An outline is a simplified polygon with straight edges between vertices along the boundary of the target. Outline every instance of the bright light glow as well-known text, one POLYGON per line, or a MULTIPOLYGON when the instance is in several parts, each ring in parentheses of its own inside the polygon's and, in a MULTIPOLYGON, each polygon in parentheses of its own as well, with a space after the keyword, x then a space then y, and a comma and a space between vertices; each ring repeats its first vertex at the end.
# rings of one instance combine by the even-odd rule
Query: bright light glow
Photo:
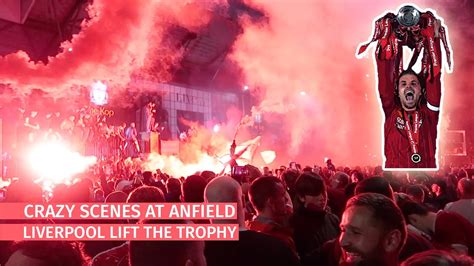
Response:
POLYGON ((107 104, 108 100, 107 86, 103 83, 100 81, 96 81, 98 82, 93 83, 91 87, 90 98, 91 102, 99 106, 107 104))
POLYGON ((66 144, 59 142, 45 142, 47 143, 42 143, 32 148, 28 157, 30 166, 34 172, 43 182, 47 187, 52 183, 56 184, 61 183, 65 183, 69 182, 73 175, 83 172, 90 166, 96 163, 96 157, 85 157, 76 152, 70 150, 66 144))
POLYGON ((265 151, 263 151, 260 153, 262 157, 263 161, 264 159, 265 164, 270 164, 276 159, 276 155, 275 151, 269 150, 265 151))
MULTIPOLYGON (((145 170, 154 171, 158 169, 174 177, 188 176, 204 170, 211 170, 218 174, 230 170, 229 163, 231 159, 229 152, 229 148, 232 142, 221 137, 221 134, 210 134, 214 141, 209 144, 216 151, 212 156, 207 153, 209 146, 204 146, 201 150, 197 149, 204 137, 208 137, 211 130, 205 126, 197 130, 197 137, 193 138, 187 143, 182 146, 181 149, 189 152, 193 152, 193 163, 184 162, 175 156, 161 155, 157 153, 151 153, 146 160, 137 159, 136 164, 145 170)), ((242 153, 240 157, 236 162, 240 165, 245 165, 251 162, 252 155, 257 147, 261 137, 259 136, 255 138, 244 142, 237 146, 235 152, 238 154, 242 153), (245 148, 246 152, 242 152, 245 148)), ((133 170, 135 164, 131 159, 125 161, 125 165, 130 165, 133 170)))
POLYGON ((4 182, 2 178, 0 178, 0 187, 8 187, 10 184, 10 180, 5 180, 4 182))
POLYGON ((220 127, 217 123, 215 126, 214 124, 213 131, 213 132, 218 133, 220 131, 220 127))
POLYGON ((74 50, 72 48, 68 48, 68 51, 71 52, 74 50))
MULTIPOLYGON (((159 169, 174 177, 178 177, 182 176, 186 177, 194 174, 201 171, 206 170, 210 170, 218 173, 223 170, 223 164, 218 161, 218 159, 201 153, 201 155, 196 162, 192 163, 184 163, 178 158, 174 156, 164 156, 157 153, 150 153, 146 161, 142 162, 139 161, 144 170, 153 171, 159 169)), ((230 156, 228 159, 230 160, 230 156)))
MULTIPOLYGON (((52 191, 53 189, 54 184, 53 184, 51 180, 46 179, 46 180, 43 181, 42 184, 43 191, 52 191)), ((38 180, 41 181, 41 180, 42 179, 38 180)))
POLYGON ((249 86, 245 85, 243 88, 244 92, 245 91, 249 90, 249 86))
POLYGON ((302 96, 306 96, 306 92, 305 91, 301 91, 300 94, 302 96))

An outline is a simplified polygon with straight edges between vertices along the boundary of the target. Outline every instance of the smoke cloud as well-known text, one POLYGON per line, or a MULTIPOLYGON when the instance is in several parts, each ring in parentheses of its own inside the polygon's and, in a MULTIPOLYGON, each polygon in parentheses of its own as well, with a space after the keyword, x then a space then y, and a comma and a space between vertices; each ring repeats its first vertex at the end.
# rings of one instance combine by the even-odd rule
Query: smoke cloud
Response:
POLYGON ((54 57, 50 57, 47 64, 31 62, 26 53, 22 51, 0 58, 0 82, 9 84, 18 91, 18 94, 26 94, 36 87, 55 97, 76 96, 77 94, 71 87, 89 86, 96 80, 106 81, 108 86, 116 90, 113 95, 120 95, 134 74, 138 76, 163 82, 170 79, 171 67, 177 63, 182 54, 182 50, 173 43, 164 39, 170 25, 183 27, 191 31, 199 29, 209 21, 211 15, 209 7, 215 5, 209 2, 193 1, 157 1, 135 0, 96 0, 88 9, 91 19, 83 22, 81 32, 61 45, 63 51, 54 57))

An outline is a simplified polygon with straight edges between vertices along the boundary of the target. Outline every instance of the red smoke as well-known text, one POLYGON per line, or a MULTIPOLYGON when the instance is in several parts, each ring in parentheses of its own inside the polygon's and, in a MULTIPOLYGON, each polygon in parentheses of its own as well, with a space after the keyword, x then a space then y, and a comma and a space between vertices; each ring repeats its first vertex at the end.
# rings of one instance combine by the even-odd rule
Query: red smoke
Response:
POLYGON ((151 65, 150 58, 160 63, 162 70, 154 72, 154 79, 160 81, 166 81, 170 79, 170 75, 166 71, 170 65, 175 64, 181 55, 181 51, 175 48, 171 49, 164 49, 162 41, 166 29, 171 25, 180 25, 189 29, 194 30, 207 23, 210 16, 206 6, 198 1, 194 2, 133 0, 95 0, 89 11, 91 19, 82 23, 82 31, 73 37, 71 41, 62 44, 63 52, 54 57, 50 57, 47 65, 31 62, 25 52, 10 54, 0 59, 0 80, 4 83, 9 83, 21 93, 27 93, 33 88, 39 88, 55 96, 68 96, 72 95, 71 86, 76 85, 89 86, 95 80, 105 80, 115 88, 123 88, 130 80, 131 74, 138 70, 146 72, 146 67, 151 65), (160 47, 158 54, 156 47, 160 47))

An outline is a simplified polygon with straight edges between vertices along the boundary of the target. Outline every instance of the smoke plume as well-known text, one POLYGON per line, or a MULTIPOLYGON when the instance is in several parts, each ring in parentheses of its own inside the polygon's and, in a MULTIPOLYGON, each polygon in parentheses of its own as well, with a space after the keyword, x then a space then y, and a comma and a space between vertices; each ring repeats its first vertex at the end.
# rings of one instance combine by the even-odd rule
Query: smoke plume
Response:
POLYGON ((96 0, 88 9, 90 19, 82 23, 82 30, 70 40, 61 44, 62 51, 54 57, 49 57, 47 64, 30 62, 28 55, 23 51, 7 55, 0 59, 0 82, 8 83, 17 90, 19 95, 26 94, 36 87, 56 97, 77 96, 72 87, 89 86, 96 80, 103 80, 114 90, 111 95, 121 96, 132 75, 146 78, 161 82, 170 80, 172 66, 176 65, 182 54, 182 49, 166 39, 170 25, 183 27, 190 31, 197 30, 209 21, 211 14, 209 7, 215 4, 210 2, 192 1, 165 1, 125 0, 96 0))

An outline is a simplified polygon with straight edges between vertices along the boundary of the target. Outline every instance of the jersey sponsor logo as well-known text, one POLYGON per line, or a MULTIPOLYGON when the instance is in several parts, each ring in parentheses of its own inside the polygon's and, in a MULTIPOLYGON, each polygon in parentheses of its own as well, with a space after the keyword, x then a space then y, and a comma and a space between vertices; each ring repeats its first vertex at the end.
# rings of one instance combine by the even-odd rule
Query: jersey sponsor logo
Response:
MULTIPOLYGON (((402 130, 406 130, 405 123, 404 119, 402 117, 398 116, 397 117, 395 122, 395 126, 399 129, 402 130)), ((423 122, 423 121, 420 117, 420 128, 421 126, 423 122)))

